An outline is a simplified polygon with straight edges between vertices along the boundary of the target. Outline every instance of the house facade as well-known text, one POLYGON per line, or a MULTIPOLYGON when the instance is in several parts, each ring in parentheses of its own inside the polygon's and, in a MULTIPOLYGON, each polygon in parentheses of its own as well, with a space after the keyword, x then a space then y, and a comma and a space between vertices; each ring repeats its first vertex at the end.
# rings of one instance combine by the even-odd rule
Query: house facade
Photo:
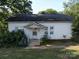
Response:
POLYGON ((8 18, 8 30, 10 31, 19 30, 17 29, 23 30, 26 35, 28 38, 28 39, 32 39, 30 40, 35 39, 40 40, 44 35, 48 35, 46 36, 51 40, 57 40, 66 39, 70 39, 72 35, 71 36, 72 30, 71 32, 72 18, 71 17, 66 15, 60 14, 45 14, 41 15, 27 14, 18 14, 20 15, 16 15, 8 18))

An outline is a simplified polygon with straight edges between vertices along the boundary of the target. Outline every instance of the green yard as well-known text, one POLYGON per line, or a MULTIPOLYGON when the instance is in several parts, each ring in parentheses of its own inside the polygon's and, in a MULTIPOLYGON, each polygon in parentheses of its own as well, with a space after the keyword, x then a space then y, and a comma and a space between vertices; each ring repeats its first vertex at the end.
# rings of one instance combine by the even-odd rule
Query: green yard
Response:
POLYGON ((31 49, 17 48, 11 48, 7 49, 3 48, 5 49, 0 49, 0 59, 79 59, 79 50, 75 51, 77 50, 67 50, 63 48, 55 49, 31 49))

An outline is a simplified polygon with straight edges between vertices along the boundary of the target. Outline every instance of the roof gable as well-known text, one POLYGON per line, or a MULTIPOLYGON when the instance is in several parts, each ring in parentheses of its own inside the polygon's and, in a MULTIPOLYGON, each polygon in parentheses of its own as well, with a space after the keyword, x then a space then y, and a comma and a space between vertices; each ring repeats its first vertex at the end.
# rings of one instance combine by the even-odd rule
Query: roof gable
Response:
POLYGON ((30 23, 26 26, 23 27, 27 28, 34 28, 43 29, 47 29, 47 27, 36 22, 31 22, 33 23, 30 23))

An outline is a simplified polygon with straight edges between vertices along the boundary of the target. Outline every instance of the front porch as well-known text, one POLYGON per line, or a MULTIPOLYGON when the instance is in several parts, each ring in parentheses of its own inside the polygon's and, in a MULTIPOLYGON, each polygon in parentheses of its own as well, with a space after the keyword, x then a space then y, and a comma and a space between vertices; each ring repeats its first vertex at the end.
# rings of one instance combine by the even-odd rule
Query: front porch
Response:
POLYGON ((40 45, 40 41, 42 41, 40 39, 44 36, 45 32, 47 29, 47 27, 36 22, 32 22, 34 23, 30 23, 26 26, 24 26, 25 31, 24 29, 26 35, 27 35, 29 43, 29 46, 40 45), (28 33, 27 31, 28 29, 28 33), (29 33, 30 33, 30 34, 29 35, 29 33))

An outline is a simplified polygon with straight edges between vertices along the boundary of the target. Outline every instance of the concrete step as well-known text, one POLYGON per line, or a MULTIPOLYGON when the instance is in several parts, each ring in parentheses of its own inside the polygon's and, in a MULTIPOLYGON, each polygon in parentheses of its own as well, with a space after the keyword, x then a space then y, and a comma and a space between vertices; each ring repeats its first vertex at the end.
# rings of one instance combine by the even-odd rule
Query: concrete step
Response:
POLYGON ((40 45, 40 40, 31 40, 30 44, 28 45, 31 47, 38 45, 40 45))

